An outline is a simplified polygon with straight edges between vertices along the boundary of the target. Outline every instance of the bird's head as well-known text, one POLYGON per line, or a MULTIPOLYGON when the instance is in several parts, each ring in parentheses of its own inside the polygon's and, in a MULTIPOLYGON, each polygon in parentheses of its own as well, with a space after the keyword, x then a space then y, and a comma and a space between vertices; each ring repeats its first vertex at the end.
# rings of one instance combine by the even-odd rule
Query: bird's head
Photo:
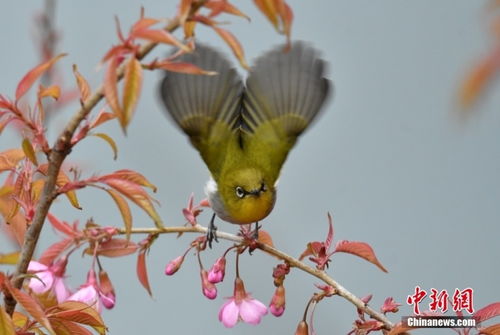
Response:
POLYGON ((276 189, 265 177, 261 170, 256 168, 247 168, 232 171, 225 174, 220 179, 217 186, 220 199, 222 202, 224 213, 218 213, 220 217, 228 221, 239 224, 244 224, 256 222, 265 218, 272 210, 274 206, 276 195, 276 189))

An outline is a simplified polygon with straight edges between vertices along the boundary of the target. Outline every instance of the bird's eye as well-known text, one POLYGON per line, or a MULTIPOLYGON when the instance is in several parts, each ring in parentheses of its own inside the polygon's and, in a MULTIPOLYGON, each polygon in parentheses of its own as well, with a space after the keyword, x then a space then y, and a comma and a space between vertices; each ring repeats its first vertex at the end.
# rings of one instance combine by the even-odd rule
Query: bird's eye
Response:
POLYGON ((237 197, 242 198, 246 195, 246 193, 244 189, 242 187, 238 186, 236 188, 236 193, 237 197))

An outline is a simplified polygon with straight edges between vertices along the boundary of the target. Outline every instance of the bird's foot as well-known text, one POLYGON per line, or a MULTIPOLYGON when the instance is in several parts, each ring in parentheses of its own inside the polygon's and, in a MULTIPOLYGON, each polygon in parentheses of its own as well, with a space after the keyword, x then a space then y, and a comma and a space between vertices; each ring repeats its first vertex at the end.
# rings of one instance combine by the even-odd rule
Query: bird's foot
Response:
POLYGON ((212 241, 214 241, 218 243, 217 234, 217 228, 214 223, 215 218, 216 214, 214 213, 210 221, 207 232, 206 237, 208 244, 209 248, 212 248, 212 241))

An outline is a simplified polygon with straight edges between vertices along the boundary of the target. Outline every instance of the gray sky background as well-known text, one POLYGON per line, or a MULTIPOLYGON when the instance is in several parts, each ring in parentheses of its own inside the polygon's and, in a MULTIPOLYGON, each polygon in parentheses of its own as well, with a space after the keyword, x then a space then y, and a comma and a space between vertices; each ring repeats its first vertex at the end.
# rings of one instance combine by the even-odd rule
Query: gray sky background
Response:
MULTIPOLYGON (((373 292, 372 306, 378 308, 388 295, 403 303, 399 316, 411 314, 405 300, 417 284, 427 290, 473 287, 475 309, 500 299, 498 287, 499 272, 500 162, 499 148, 500 104, 499 85, 494 86, 477 107, 476 116, 463 125, 456 118, 456 90, 467 69, 488 50, 491 42, 487 24, 486 1, 453 0, 377 1, 289 0, 295 14, 293 38, 311 41, 330 63, 330 76, 335 86, 335 95, 320 120, 303 137, 284 165, 276 207, 262 225, 272 236, 277 247, 297 257, 309 241, 324 239, 327 229, 326 212, 334 215, 335 238, 369 242, 388 271, 387 275, 371 264, 347 254, 336 255, 328 273, 359 297, 373 292)), ((103 313, 111 334, 161 333, 292 334, 318 281, 296 270, 287 277, 287 310, 280 319, 268 314, 257 328, 242 323, 228 331, 216 318, 224 297, 232 295, 234 260, 229 259, 226 277, 214 302, 202 297, 196 259, 190 255, 179 272, 171 278, 163 274, 165 264, 185 250, 193 236, 161 236, 148 257, 149 275, 155 298, 150 299, 135 277, 135 255, 120 259, 102 259, 117 291, 117 307, 103 313)), ((208 172, 185 138, 165 117, 156 95, 159 75, 147 72, 139 107, 125 139, 115 121, 101 128, 119 143, 119 159, 114 162, 109 148, 93 137, 85 140, 74 150, 68 161, 83 168, 83 176, 128 168, 141 172, 158 186, 159 212, 167 225, 183 225, 182 210, 191 191, 201 200, 208 172)), ((57 25, 63 35, 58 50, 70 53, 58 65, 67 87, 72 85, 71 64, 76 63, 95 88, 104 75, 95 68, 103 54, 116 40, 113 15, 119 16, 125 31, 137 18, 142 4, 150 17, 170 17, 178 1, 107 1, 58 1, 57 25)), ((2 51, 0 55, 0 93, 13 97, 18 80, 40 60, 33 44, 33 17, 42 7, 43 1, 17 1, 0 11, 2 51)), ((250 60, 283 40, 249 1, 233 1, 253 20, 226 17, 250 60)), ((51 211, 66 221, 93 219, 101 225, 121 225, 121 218, 112 200, 95 189, 78 191, 83 211, 74 210, 61 198, 51 211)), ((268 305, 274 289, 271 274, 276 261, 258 252, 251 257, 243 255, 241 271, 247 290, 268 305)), ((356 315, 355 307, 337 297, 322 301, 317 310, 315 326, 318 334, 347 334, 356 315)), ((90 261, 74 254, 68 272, 73 289, 84 282, 90 261)), ((75 103, 64 110, 51 124, 51 142, 77 108, 75 103)), ((223 241, 202 255, 207 268, 230 244, 223 241)), ((7 130, 0 139, 0 151, 20 144, 20 138, 7 130)), ((211 31, 199 27, 198 38, 229 51, 211 31)), ((147 217, 134 207, 134 226, 152 226, 147 217)), ((41 247, 56 241, 51 227, 44 227, 41 247)), ((224 231, 236 232, 236 227, 221 222, 217 225, 224 231)), ((0 235, 1 253, 11 248, 0 235)), ((205 225, 211 216, 205 212, 200 219, 205 225)), ((158 56, 167 52, 166 48, 154 52, 158 56)))

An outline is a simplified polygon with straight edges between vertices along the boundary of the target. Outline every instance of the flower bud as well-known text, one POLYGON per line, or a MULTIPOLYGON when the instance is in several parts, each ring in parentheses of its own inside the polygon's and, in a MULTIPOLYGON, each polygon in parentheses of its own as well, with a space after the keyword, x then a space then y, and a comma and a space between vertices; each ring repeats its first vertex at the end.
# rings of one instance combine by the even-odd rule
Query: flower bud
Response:
POLYGON ((218 283, 223 281, 225 275, 225 271, 226 261, 225 257, 221 257, 216 260, 216 261, 210 270, 208 274, 208 281, 214 284, 218 283))
POLYGON ((209 281, 208 278, 208 274, 206 270, 202 269, 200 272, 202 283, 202 291, 203 293, 207 298, 212 300, 216 298, 217 294, 217 289, 214 284, 209 281))
POLYGON ((169 276, 173 275, 174 274, 178 271, 182 264, 184 260, 184 255, 180 256, 179 256, 173 260, 168 263, 165 269, 165 274, 169 276))
POLYGON ((277 317, 281 316, 284 312, 285 308, 285 291, 284 286, 280 285, 282 286, 278 286, 273 296, 269 306, 269 309, 273 315, 277 317))
POLYGON ((102 302, 105 308, 110 309, 114 307, 116 301, 116 297, 114 289, 110 279, 106 271, 100 271, 99 274, 99 285, 101 302, 102 302))
POLYGON ((308 325, 303 319, 298 325, 297 329, 296 330, 295 335, 308 335, 309 333, 308 325))

